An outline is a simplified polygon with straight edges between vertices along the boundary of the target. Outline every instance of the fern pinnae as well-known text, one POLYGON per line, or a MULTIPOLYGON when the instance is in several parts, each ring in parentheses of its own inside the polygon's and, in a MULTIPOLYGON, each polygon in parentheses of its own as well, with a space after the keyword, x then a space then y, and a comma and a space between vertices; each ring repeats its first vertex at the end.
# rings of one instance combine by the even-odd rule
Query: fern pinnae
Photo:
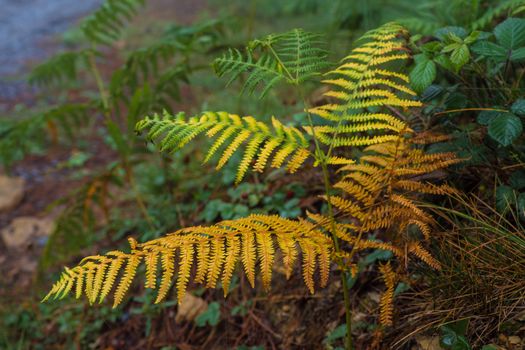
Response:
POLYGON ((91 42, 99 44, 109 44, 119 36, 124 20, 129 20, 133 14, 135 14, 139 6, 144 5, 144 0, 106 0, 99 9, 85 19, 81 26, 82 31, 84 34, 91 42))
POLYGON ((393 323, 393 301, 395 289, 395 282, 396 276, 391 266, 390 262, 380 265, 379 269, 382 278, 386 286, 386 291, 382 295, 380 299, 380 322, 382 326, 391 326, 393 323))
POLYGON ((270 283, 272 275, 272 269, 274 258, 274 253, 275 253, 272 239, 269 233, 263 231, 257 230, 255 234, 257 245, 257 250, 259 255, 260 261, 260 266, 262 278, 263 287, 268 291, 270 287, 270 283))
POLYGON ((249 142, 247 146, 243 157, 238 167, 237 173, 235 181, 236 183, 240 183, 247 172, 249 170, 250 164, 255 157, 260 145, 265 141, 265 135, 255 135, 249 142))
POLYGON ((223 235, 217 235, 211 239, 211 253, 208 270, 206 286, 209 288, 214 288, 219 278, 224 261, 225 254, 224 239, 223 235))
POLYGON ((144 259, 146 270, 145 288, 155 289, 156 285, 157 273, 158 268, 159 252, 155 250, 147 253, 144 259))
POLYGON ((233 235, 226 240, 226 259, 225 259, 223 272, 221 281, 225 298, 229 292, 232 276, 238 260, 239 254, 241 248, 239 239, 237 236, 233 235))
POLYGON ((196 283, 204 283, 205 279, 208 269, 210 248, 209 241, 202 238, 197 244, 197 269, 196 274, 194 279, 196 283))
POLYGON ((76 285, 75 294, 76 299, 79 299, 81 296, 82 295, 85 278, 85 272, 84 270, 80 270, 75 277, 75 281, 76 285))
POLYGON ((194 257, 194 247, 192 243, 185 243, 180 248, 180 260, 177 280, 176 284, 177 290, 177 301, 180 305, 186 292, 187 287, 189 280, 194 257))
POLYGON ((107 271, 103 286, 99 296, 99 303, 101 303, 110 292, 115 282, 120 269, 124 263, 124 258, 125 254, 121 252, 116 251, 112 253, 116 254, 115 255, 111 262, 107 271))
POLYGON ((119 305, 122 301, 133 280, 135 275, 137 271, 137 268, 141 261, 142 257, 131 253, 127 258, 127 263, 124 272, 123 276, 115 292, 113 308, 119 305))
POLYGON ((316 251, 308 242, 304 241, 300 241, 299 244, 302 250, 303 263, 302 270, 303 278, 307 287, 309 291, 313 294, 315 290, 315 285, 313 276, 315 272, 316 260, 316 251))
POLYGON ((156 304, 160 303, 167 295, 171 286, 172 280, 174 273, 174 260, 175 254, 173 250, 174 249, 166 248, 161 251, 162 275, 161 280, 156 298, 155 303, 156 304))
POLYGON ((331 258, 327 251, 322 249, 318 249, 316 246, 316 251, 318 259, 319 272, 320 278, 320 287, 323 288, 328 284, 330 269, 331 262, 331 258))
POLYGON ((294 264, 297 258, 297 253, 296 244, 289 235, 280 235, 277 237, 277 241, 282 254, 282 259, 285 271, 286 278, 289 279, 291 276, 294 264))
POLYGON ((223 167, 226 163, 232 156, 239 146, 251 136, 251 131, 247 130, 243 130, 235 137, 225 150, 218 163, 217 164, 216 169, 219 169, 223 167))

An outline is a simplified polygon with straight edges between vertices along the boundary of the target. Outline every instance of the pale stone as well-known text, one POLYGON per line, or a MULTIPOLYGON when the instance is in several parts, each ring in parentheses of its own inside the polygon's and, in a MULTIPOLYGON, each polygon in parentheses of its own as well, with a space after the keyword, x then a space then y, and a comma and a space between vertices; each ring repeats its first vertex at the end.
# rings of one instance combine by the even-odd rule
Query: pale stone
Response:
POLYGON ((423 350, 442 350, 440 343, 439 337, 435 336, 433 337, 423 336, 419 336, 415 339, 419 347, 418 349, 423 350))
POLYGON ((21 178, 10 177, 2 175, 0 175, 0 212, 12 210, 14 208, 19 204, 23 197, 24 193, 25 181, 21 178))
POLYGON ((8 249, 16 249, 25 248, 34 243, 40 238, 49 236, 54 228, 54 221, 50 218, 24 217, 17 217, 8 226, 1 231, 1 235, 5 244, 8 249))
POLYGON ((201 314, 207 310, 208 306, 207 302, 201 298, 194 296, 190 293, 186 293, 178 307, 177 313, 175 317, 176 324, 182 321, 191 321, 201 314))

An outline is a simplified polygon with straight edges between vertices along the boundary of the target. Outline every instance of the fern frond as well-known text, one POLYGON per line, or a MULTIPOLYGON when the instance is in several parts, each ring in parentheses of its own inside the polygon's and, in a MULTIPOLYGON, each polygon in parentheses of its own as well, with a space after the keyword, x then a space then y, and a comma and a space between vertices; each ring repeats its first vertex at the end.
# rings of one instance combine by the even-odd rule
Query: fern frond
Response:
POLYGON ((283 250, 283 263, 291 270, 300 249, 303 255, 303 277, 308 289, 313 293, 315 286, 314 273, 319 267, 322 286, 327 283, 330 259, 332 252, 332 241, 312 223, 305 221, 297 221, 284 219, 277 216, 252 215, 246 218, 222 222, 210 227, 201 226, 186 228, 148 242, 140 243, 130 240, 131 252, 126 253, 115 251, 102 256, 92 256, 83 259, 78 266, 71 269, 66 268, 58 281, 44 299, 65 297, 74 287, 78 298, 84 292, 90 301, 103 300, 110 292, 117 281, 119 281, 115 292, 114 307, 121 303, 135 276, 138 267, 142 262, 147 266, 146 278, 149 288, 156 288, 156 283, 151 281, 157 273, 154 261, 160 256, 162 266, 156 302, 163 300, 169 292, 173 276, 178 275, 176 284, 178 301, 182 300, 192 273, 192 268, 195 263, 195 252, 197 252, 197 271, 195 277, 201 282, 206 281, 207 287, 214 288, 220 277, 226 296, 237 261, 241 261, 248 278, 253 285, 255 278, 256 262, 259 262, 263 286, 269 288, 272 275, 272 268, 275 257, 275 249, 283 250), (202 266, 201 256, 209 256, 207 266, 202 266), (211 247, 210 254, 203 248, 211 247))
POLYGON ((270 89, 283 80, 294 85, 298 85, 320 74, 320 71, 328 66, 326 60, 327 52, 321 48, 323 44, 319 35, 296 29, 280 34, 272 34, 262 39, 252 41, 245 55, 236 49, 231 49, 225 54, 214 61, 214 67, 218 76, 230 75, 228 86, 242 74, 248 74, 242 90, 252 94, 257 87, 262 84, 263 88, 260 97, 264 97, 270 89))
POLYGON ((73 52, 65 52, 57 54, 53 56, 43 63, 40 64, 33 68, 29 76, 29 83, 40 86, 47 86, 65 81, 72 81, 76 79, 79 67, 86 64, 87 55, 89 51, 84 49, 83 51, 73 52))
POLYGON ((380 299, 380 321, 381 325, 386 326, 391 326, 393 323, 393 302, 395 287, 396 275, 392 269, 389 261, 385 264, 380 265, 379 270, 384 283, 385 283, 386 289, 382 295, 380 299))
POLYGON ((106 0, 99 9, 85 19, 84 20, 81 26, 83 34, 93 43, 109 45, 113 41, 118 39, 123 26, 126 21, 130 20, 137 11, 140 6, 144 5, 144 0, 106 0))
POLYGON ((484 11, 482 16, 477 19, 473 22, 472 22, 470 26, 472 30, 477 30, 482 29, 492 22, 494 18, 495 18, 521 5, 525 5, 525 0, 502 0, 497 6, 488 8, 484 11))
POLYGON ((166 113, 162 116, 156 115, 148 117, 137 123, 136 130, 140 131, 148 129, 148 139, 158 141, 161 151, 173 152, 181 148, 197 136, 204 133, 210 138, 217 137, 204 160, 208 161, 218 152, 221 147, 225 147, 217 165, 217 169, 221 168, 228 162, 243 143, 248 143, 238 168, 236 182, 240 182, 253 162, 255 161, 254 170, 262 171, 269 162, 273 152, 274 155, 270 165, 278 169, 289 158, 287 168, 289 172, 295 172, 306 160, 310 155, 308 142, 304 135, 296 128, 283 125, 278 119, 272 118, 272 128, 250 116, 241 117, 223 112, 205 112, 201 117, 185 118, 182 113, 174 117, 166 113))
POLYGON ((84 124, 88 120, 90 106, 86 104, 67 104, 49 109, 43 112, 25 119, 13 121, 14 120, 1 120, 0 124, 0 163, 8 167, 14 162, 21 159, 27 154, 32 154, 46 147, 50 142, 57 143, 59 140, 60 133, 64 133, 70 141, 74 140, 76 135, 75 131, 84 124))
POLYGON ((329 103, 312 109, 309 111, 328 121, 329 125, 306 129, 310 133, 315 132, 321 142, 333 147, 365 146, 384 143, 396 140, 399 133, 410 131, 405 121, 394 115, 384 107, 404 109, 421 106, 421 102, 414 99, 416 93, 409 88, 407 75, 388 69, 390 63, 408 59, 409 55, 403 38, 406 34, 406 30, 398 24, 390 23, 367 33, 362 37, 362 44, 354 49, 351 54, 344 58, 340 66, 327 74, 332 77, 323 81, 338 88, 324 93, 327 97, 335 99, 338 103, 329 103), (379 107, 385 110, 380 112, 367 112, 366 108, 375 109, 379 107))
POLYGON ((423 261, 431 267, 437 270, 441 270, 441 264, 425 249, 422 246, 419 242, 413 242, 408 245, 408 252, 413 254, 423 261))

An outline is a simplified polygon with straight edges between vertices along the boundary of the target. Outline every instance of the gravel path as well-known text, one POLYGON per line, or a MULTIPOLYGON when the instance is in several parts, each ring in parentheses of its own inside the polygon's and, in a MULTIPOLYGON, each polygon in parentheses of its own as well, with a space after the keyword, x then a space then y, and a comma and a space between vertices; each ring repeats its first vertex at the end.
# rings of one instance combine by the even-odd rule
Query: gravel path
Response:
POLYGON ((19 73, 28 59, 40 59, 47 56, 45 50, 41 45, 44 40, 52 38, 53 36, 66 30, 80 17, 96 8, 103 1, 99 0, 83 0, 79 1, 63 0, 0 0, 0 77, 19 73))
POLYGON ((28 61, 32 61, 45 59, 57 49, 57 44, 52 40, 56 35, 65 31, 69 28, 82 16, 96 8, 103 0, 0 0, 0 104, 13 98, 29 88, 20 78, 28 61))

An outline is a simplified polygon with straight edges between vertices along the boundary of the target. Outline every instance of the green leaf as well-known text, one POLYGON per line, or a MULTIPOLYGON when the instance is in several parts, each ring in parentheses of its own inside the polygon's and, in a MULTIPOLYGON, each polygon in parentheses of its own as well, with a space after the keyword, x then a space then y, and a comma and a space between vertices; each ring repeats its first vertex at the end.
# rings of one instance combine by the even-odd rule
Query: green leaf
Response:
POLYGON ((330 332, 324 340, 323 342, 326 344, 330 344, 335 340, 343 338, 346 336, 347 330, 346 323, 344 323, 335 328, 334 330, 330 332))
POLYGON ((492 344, 487 344, 489 345, 485 345, 480 349, 483 350, 498 350, 498 347, 496 345, 492 344))
POLYGON ((510 109, 512 113, 513 113, 520 116, 525 116, 525 99, 523 98, 519 98, 521 99, 517 99, 512 105, 510 109))
POLYGON ((431 60, 424 54, 419 54, 414 57, 415 61, 415 65, 410 74, 410 82, 415 91, 419 93, 423 92, 427 87, 429 87, 434 80, 436 76, 436 67, 435 63, 431 60))
POLYGON ((509 18, 494 28, 494 34, 499 44, 505 48, 511 50, 516 49, 520 47, 525 46, 525 19, 515 18, 509 18))
POLYGON ((525 219, 525 193, 520 193, 518 196, 516 205, 517 203, 518 214, 519 216, 522 220, 525 219))
POLYGON ((503 61, 507 59, 508 54, 508 50, 501 46, 497 44, 487 41, 479 41, 471 46, 472 51, 478 55, 487 57, 495 59, 497 61, 503 61))
POLYGON ((521 134, 523 130, 522 122, 521 122, 520 118, 510 113, 502 113, 490 121, 488 127, 488 135, 496 141, 503 146, 508 146, 514 142, 521 134))
POLYGON ((511 53, 510 60, 513 61, 521 61, 525 59, 525 47, 523 47, 512 51, 511 53))
POLYGON ((443 41, 449 38, 453 35, 462 39, 466 37, 467 36, 467 32, 465 28, 454 26, 450 26, 446 27, 440 28, 435 31, 434 36, 438 38, 439 40, 443 41))
POLYGON ((434 63, 435 62, 441 66, 445 69, 449 71, 454 71, 454 66, 450 59, 447 55, 442 54, 438 56, 437 55, 434 59, 434 63))
POLYGON ((490 121, 502 113, 498 111, 483 111, 478 114, 477 119, 478 124, 487 126, 492 122, 490 121))
POLYGON ((525 171, 523 170, 519 170, 512 173, 509 178, 509 183, 512 188, 516 190, 521 190, 525 188, 525 171))
POLYGON ((470 52, 468 46, 465 44, 463 44, 458 47, 452 51, 450 58, 451 62, 454 64, 456 71, 458 71, 469 61, 470 57, 470 52))
POLYGON ((457 343, 458 339, 456 332, 455 332, 450 328, 446 326, 442 326, 441 329, 443 333, 440 339, 440 345, 445 348, 449 349, 457 343))
POLYGON ((511 205, 515 204, 516 200, 515 194, 513 189, 511 187, 504 185, 500 186, 498 186, 496 190, 496 208, 499 212, 503 212, 511 205))
POLYGON ((211 326, 215 326, 219 323, 220 319, 220 304, 217 302, 213 302, 208 305, 207 310, 197 316, 195 320, 195 324, 199 327, 203 327, 207 325, 207 324, 211 326))

